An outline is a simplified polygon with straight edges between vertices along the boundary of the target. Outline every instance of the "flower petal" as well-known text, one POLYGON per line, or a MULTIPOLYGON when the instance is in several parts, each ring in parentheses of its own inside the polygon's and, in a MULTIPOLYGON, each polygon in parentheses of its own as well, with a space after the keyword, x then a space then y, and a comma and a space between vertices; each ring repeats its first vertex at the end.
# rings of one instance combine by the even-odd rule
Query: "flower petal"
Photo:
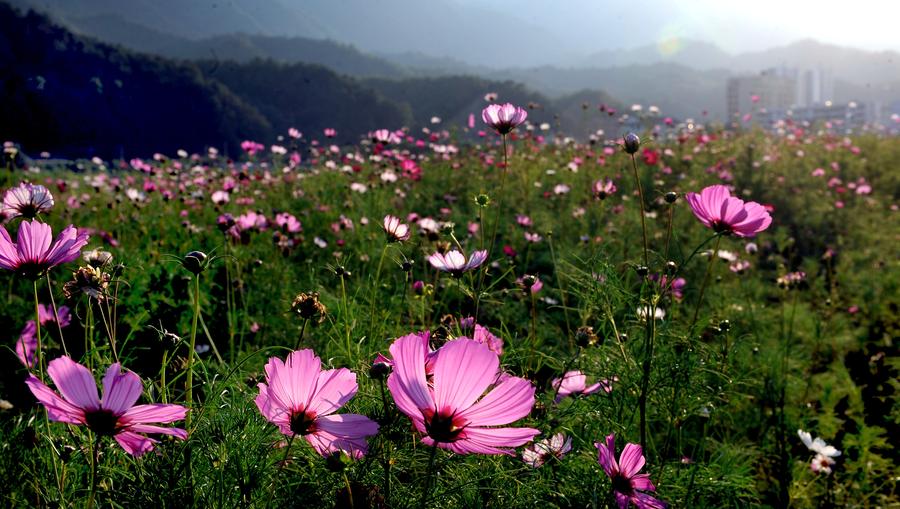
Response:
POLYGON ((486 426, 505 425, 527 416, 530 412, 534 405, 534 399, 535 389, 528 380, 516 377, 509 377, 499 384, 479 401, 470 407, 457 414, 461 418, 467 420, 474 426, 486 426))
POLYGON ((85 410, 98 410, 101 406, 97 391, 97 386, 92 374, 87 368, 75 362, 65 355, 50 362, 48 368, 48 373, 63 397, 71 403, 85 410))
POLYGON ((140 378, 134 373, 128 370, 122 371, 120 363, 115 363, 109 367, 103 379, 103 392, 102 407, 118 415, 122 414, 132 407, 140 396, 143 388, 140 378))
POLYGON ((438 351, 435 363, 434 382, 435 408, 439 411, 449 409, 453 412, 469 408, 484 392, 495 379, 499 365, 499 357, 485 345, 467 338, 459 338, 445 344, 438 351))

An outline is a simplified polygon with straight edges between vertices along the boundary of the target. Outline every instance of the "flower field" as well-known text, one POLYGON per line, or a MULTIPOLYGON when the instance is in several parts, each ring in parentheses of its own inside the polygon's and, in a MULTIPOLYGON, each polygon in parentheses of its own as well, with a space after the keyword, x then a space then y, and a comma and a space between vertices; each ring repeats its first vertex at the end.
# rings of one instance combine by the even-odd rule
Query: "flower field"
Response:
POLYGON ((334 129, 312 134, 294 128, 277 140, 246 141, 243 154, 181 152, 127 160, 25 158, 14 143, 6 143, 2 173, 4 228, 0 228, 0 280, 4 288, 0 428, 0 501, 11 507, 896 507, 900 312, 900 142, 876 129, 846 135, 836 127, 782 123, 776 131, 738 131, 661 121, 624 136, 596 133, 584 144, 527 121, 527 109, 493 103, 464 127, 375 131, 354 146, 337 146, 334 129))

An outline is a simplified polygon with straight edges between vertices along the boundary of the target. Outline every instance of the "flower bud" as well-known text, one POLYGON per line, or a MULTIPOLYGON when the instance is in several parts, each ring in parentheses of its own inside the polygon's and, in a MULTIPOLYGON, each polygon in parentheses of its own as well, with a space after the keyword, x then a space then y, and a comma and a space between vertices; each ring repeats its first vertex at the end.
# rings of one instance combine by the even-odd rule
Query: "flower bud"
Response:
POLYGON ((677 199, 677 193, 673 192, 669 191, 671 192, 667 192, 664 196, 665 201, 670 204, 674 203, 677 199))
POLYGON ((203 272, 206 268, 208 258, 206 254, 200 251, 191 251, 182 259, 182 266, 187 270, 195 275, 198 275, 203 272))
POLYGON ((631 154, 635 154, 639 150, 640 144, 640 138, 634 133, 628 133, 624 138, 624 148, 627 153, 631 154))

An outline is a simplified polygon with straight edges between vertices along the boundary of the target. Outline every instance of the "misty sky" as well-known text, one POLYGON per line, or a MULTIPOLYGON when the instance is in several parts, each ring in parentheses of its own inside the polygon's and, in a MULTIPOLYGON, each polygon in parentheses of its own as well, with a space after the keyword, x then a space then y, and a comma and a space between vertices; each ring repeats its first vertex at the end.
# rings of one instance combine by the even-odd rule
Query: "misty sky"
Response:
MULTIPOLYGON (((458 4, 477 5, 498 10, 507 10, 530 24, 542 26, 565 39, 571 50, 601 46, 614 47, 616 41, 622 41, 618 47, 627 48, 682 37, 711 41, 728 52, 756 51, 806 38, 812 38, 825 42, 871 50, 900 50, 900 2, 893 0, 754 0, 515 0, 455 0, 458 4)), ((498 30, 504 30, 503 20, 497 20, 498 30)))

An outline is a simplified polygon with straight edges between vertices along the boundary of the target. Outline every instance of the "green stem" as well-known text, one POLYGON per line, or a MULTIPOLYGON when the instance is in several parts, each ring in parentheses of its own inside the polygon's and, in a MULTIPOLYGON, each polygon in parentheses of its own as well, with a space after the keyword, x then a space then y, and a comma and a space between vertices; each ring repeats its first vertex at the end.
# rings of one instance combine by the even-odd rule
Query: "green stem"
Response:
MULTIPOLYGON (((497 211, 492 229, 491 238, 488 251, 488 260, 491 260, 493 256, 499 223, 500 223, 503 209, 504 193, 505 184, 508 171, 508 163, 507 134, 502 134, 502 139, 504 166, 502 170, 497 202, 497 211)), ((480 304, 481 288, 490 263, 486 263, 480 270, 479 282, 475 297, 475 312, 474 316, 477 322, 480 304)))
POLYGON ((642 449, 647 452, 647 434, 646 407, 652 363, 653 352, 655 341, 655 312, 657 304, 657 299, 651 288, 651 296, 645 309, 646 313, 645 346, 645 354, 643 362, 643 369, 639 399, 640 438, 642 449))
POLYGON ((51 280, 48 272, 47 277, 48 286, 52 308, 54 313, 54 317, 57 325, 59 336, 63 350, 64 354, 68 357, 68 353, 65 341, 63 336, 62 327, 60 323, 58 311, 53 294, 51 280))
MULTIPOLYGON (((199 298, 200 291, 199 278, 199 274, 194 276, 193 315, 188 357, 186 379, 186 405, 190 410, 193 405, 193 365, 195 357, 196 338, 200 311, 199 298)), ((185 420, 187 429, 191 427, 191 413, 188 412, 185 420)))
POLYGON ((380 288, 380 278, 384 260, 389 244, 385 244, 381 252, 376 272, 375 279, 370 299, 369 322, 371 328, 370 331, 370 338, 375 338, 375 328, 376 324, 374 316, 375 312, 375 304, 380 288))
POLYGON ((295 349, 295 350, 299 350, 301 345, 305 330, 309 321, 308 319, 304 319, 299 336, 295 349))
POLYGON ((700 308, 702 305, 704 294, 706 288, 712 271, 712 266, 718 255, 718 250, 722 235, 717 235, 715 246, 710 256, 710 257, 700 291, 691 323, 688 329, 692 330, 697 320, 700 308))
POLYGON ((434 442, 430 454, 426 479, 426 484, 422 494, 420 507, 426 509, 428 501, 430 497, 430 492, 432 487, 432 483, 434 475, 434 464, 438 447, 437 442, 434 442))
POLYGON ((644 266, 649 267, 648 246, 647 229, 646 229, 644 208, 645 206, 644 198, 641 181, 639 177, 634 154, 631 154, 632 165, 636 184, 639 194, 639 209, 642 229, 644 266))
POLYGON ((92 461, 91 466, 91 481, 90 492, 86 507, 89 509, 93 508, 96 494, 97 484, 97 475, 99 459, 100 441, 100 435, 95 435, 95 440, 92 441, 91 450, 91 457, 92 461))
POLYGON ((37 286, 37 280, 33 280, 34 300, 35 322, 36 330, 37 348, 35 354, 35 362, 38 366, 39 377, 43 382, 44 378, 43 358, 42 345, 42 340, 40 319, 39 306, 39 300, 37 286))

